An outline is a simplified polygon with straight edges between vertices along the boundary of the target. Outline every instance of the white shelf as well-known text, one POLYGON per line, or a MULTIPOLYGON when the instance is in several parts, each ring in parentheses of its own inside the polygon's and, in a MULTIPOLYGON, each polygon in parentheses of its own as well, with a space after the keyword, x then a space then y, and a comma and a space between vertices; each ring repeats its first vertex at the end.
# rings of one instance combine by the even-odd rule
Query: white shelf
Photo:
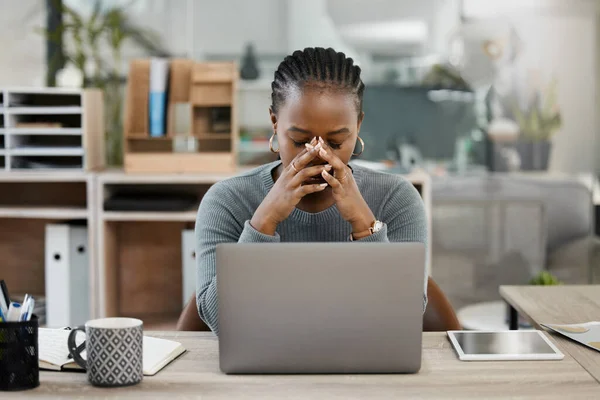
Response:
POLYGON ((193 222, 196 220, 197 212, 195 209, 194 211, 178 212, 153 212, 131 211, 108 211, 102 212, 101 217, 104 221, 172 221, 176 222, 180 221, 187 222, 193 222))
POLYGON ((22 86, 24 87, 17 86, 12 87, 8 87, 4 88, 6 93, 15 94, 46 94, 69 95, 76 95, 80 94, 81 90, 77 88, 50 87, 34 87, 22 86))
POLYGON ((17 148, 10 149, 10 154, 14 156, 79 156, 83 156, 84 152, 83 148, 79 147, 23 147, 17 148))
POLYGON ((0 182, 86 182, 92 178, 93 174, 78 170, 53 170, 49 171, 43 170, 26 169, 12 170, 9 172, 2 171, 0 167, 0 182))
POLYGON ((77 114, 82 114, 82 107, 78 106, 56 106, 52 107, 9 107, 6 109, 10 115, 26 115, 30 114, 35 115, 54 115, 77 114))
POLYGON ((7 218, 17 218, 50 219, 88 219, 88 211, 84 208, 52 207, 54 208, 46 207, 12 207, 0 206, 0 217, 7 218))
POLYGON ((83 134, 82 128, 10 128, 7 132, 13 135, 70 135, 79 136, 83 134))
POLYGON ((251 168, 241 168, 236 171, 229 173, 183 173, 179 174, 161 173, 126 173, 122 170, 108 170, 98 173, 98 180, 104 184, 187 184, 210 185, 225 179, 230 178, 238 174, 248 170, 251 168))

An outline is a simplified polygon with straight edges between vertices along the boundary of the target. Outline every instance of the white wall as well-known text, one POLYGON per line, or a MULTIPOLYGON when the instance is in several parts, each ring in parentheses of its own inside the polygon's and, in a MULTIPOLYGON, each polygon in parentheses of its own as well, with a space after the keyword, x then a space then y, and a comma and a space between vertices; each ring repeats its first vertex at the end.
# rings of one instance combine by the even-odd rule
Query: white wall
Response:
POLYGON ((596 91, 597 79, 600 75, 597 65, 598 51, 597 13, 596 4, 591 0, 569 0, 569 2, 552 0, 516 0, 486 1, 484 6, 479 0, 465 0, 464 4, 467 17, 485 21, 496 21, 501 17, 513 24, 523 42, 522 58, 519 62, 519 68, 539 69, 545 78, 555 76, 558 80, 558 102, 562 113, 563 127, 554 137, 550 166, 550 170, 570 173, 583 172, 590 172, 600 168, 600 147, 596 140, 599 125, 596 120, 597 100, 596 91))
POLYGON ((564 17, 550 16, 535 18, 524 18, 515 20, 518 31, 525 42, 524 56, 526 64, 540 68, 546 75, 555 74, 558 80, 558 102, 562 112, 563 126, 553 139, 553 147, 550 166, 551 170, 566 172, 589 172, 595 169, 595 157, 594 145, 596 126, 596 90, 595 86, 596 68, 596 19, 594 15, 588 16, 568 16, 564 17))
POLYGON ((596 17, 596 41, 595 45, 596 51, 596 76, 595 74, 596 80, 595 84, 596 90, 596 99, 595 110, 596 118, 595 141, 595 152, 596 156, 595 165, 595 170, 597 175, 600 176, 600 117, 599 113, 600 105, 600 17, 596 17))
POLYGON ((241 52, 245 41, 254 42, 257 52, 264 53, 286 53, 288 43, 286 26, 288 22, 287 15, 287 1, 283 0, 194 0, 194 46, 196 54, 210 53, 233 54, 241 52))
POLYGON ((2 37, 2 51, 0 51, 0 86, 37 86, 45 84, 45 42, 43 36, 35 32, 35 28, 44 27, 45 23, 44 1, 26 1, 0 0, 0 37, 2 37))

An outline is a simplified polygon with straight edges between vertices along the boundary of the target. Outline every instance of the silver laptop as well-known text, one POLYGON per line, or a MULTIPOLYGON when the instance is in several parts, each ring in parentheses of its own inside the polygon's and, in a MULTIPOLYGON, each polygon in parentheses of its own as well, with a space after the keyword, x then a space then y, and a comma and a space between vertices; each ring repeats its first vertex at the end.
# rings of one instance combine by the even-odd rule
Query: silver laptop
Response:
POLYGON ((219 316, 219 335, 220 369, 226 373, 272 373, 279 374, 304 373, 415 373, 421 368, 421 356, 425 247, 419 243, 262 243, 258 244, 219 244, 216 249, 219 316))

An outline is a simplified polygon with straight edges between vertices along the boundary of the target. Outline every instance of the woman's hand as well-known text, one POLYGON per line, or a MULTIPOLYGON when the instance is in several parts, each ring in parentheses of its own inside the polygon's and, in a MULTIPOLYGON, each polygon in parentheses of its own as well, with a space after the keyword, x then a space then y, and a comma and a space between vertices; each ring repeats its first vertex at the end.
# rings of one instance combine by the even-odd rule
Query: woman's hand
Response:
POLYGON ((306 166, 318 155, 322 145, 316 142, 316 138, 311 142, 312 146, 303 149, 281 173, 273 187, 259 206, 251 219, 250 224, 258 231, 268 235, 274 235, 278 224, 285 220, 304 196, 313 193, 322 191, 327 187, 327 183, 319 184, 302 184, 309 178, 320 174, 324 171, 332 169, 330 165, 306 166))
POLYGON ((319 144, 321 147, 319 151, 319 157, 329 163, 333 168, 334 173, 333 175, 326 171, 321 172, 323 177, 331 187, 334 199, 341 216, 352 225, 352 232, 357 233, 365 231, 369 229, 375 220, 375 216, 362 196, 355 181, 350 168, 336 156, 329 146, 324 142, 322 138, 319 138, 319 144))

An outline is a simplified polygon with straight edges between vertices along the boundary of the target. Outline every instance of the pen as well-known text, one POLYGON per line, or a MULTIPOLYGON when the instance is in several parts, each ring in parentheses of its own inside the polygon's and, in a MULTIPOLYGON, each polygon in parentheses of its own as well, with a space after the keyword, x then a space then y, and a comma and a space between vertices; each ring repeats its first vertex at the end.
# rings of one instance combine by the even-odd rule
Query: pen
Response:
POLYGON ((20 304, 16 302, 12 302, 9 307, 8 314, 7 312, 6 318, 7 322, 18 322, 20 317, 20 314, 21 304, 20 304))
POLYGON ((30 304, 32 300, 32 297, 28 294, 26 294, 22 303, 21 311, 20 312, 19 321, 26 321, 28 320, 28 316, 30 309, 30 304))
POLYGON ((24 321, 29 321, 31 318, 33 312, 35 301, 35 299, 31 296, 30 295, 26 314, 24 321))
POLYGON ((6 301, 6 294, 5 296, 6 291, 5 288, 6 286, 3 280, 1 281, 0 282, 0 310, 4 316, 5 315, 6 315, 8 311, 8 307, 10 303, 10 300, 6 301))
POLYGON ((10 298, 10 297, 6 284, 4 280, 0 280, 0 287, 2 294, 3 294, 6 308, 7 311, 11 301, 10 298))

